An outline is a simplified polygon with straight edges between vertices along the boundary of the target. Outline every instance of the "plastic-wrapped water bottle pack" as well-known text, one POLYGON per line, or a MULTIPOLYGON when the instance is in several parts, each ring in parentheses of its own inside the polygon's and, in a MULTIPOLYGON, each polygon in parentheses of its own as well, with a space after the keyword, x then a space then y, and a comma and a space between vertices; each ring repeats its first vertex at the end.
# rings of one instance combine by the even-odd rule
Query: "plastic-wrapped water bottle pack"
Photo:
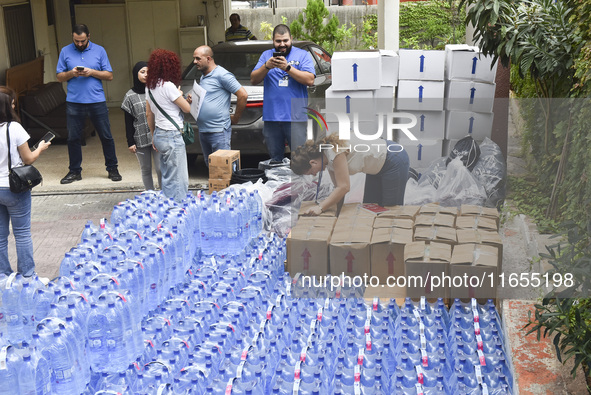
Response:
POLYGON ((36 278, 0 277, 0 394, 333 394, 512 394, 512 368, 503 339, 500 319, 492 302, 483 305, 456 300, 448 311, 442 300, 432 303, 407 299, 401 308, 391 299, 386 305, 376 299, 367 304, 360 288, 305 288, 301 279, 284 272, 286 253, 285 239, 262 232, 261 202, 257 195, 234 189, 221 194, 190 193, 180 205, 151 190, 115 206, 109 221, 101 220, 97 227, 89 221, 83 230, 80 243, 65 254, 58 277, 45 286, 36 278))

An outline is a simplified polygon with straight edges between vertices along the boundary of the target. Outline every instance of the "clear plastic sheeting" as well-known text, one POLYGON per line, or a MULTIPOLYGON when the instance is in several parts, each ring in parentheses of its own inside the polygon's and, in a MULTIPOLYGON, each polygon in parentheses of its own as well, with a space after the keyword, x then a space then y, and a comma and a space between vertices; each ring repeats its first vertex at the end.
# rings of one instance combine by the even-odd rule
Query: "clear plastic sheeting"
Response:
POLYGON ((267 206, 267 202, 272 198, 274 192, 274 188, 268 183, 263 183, 262 179, 258 179, 256 183, 248 182, 241 184, 234 184, 229 186, 228 189, 238 191, 245 189, 248 193, 252 192, 256 190, 261 198, 263 205, 262 211, 263 229, 267 230, 271 229, 272 215, 267 206))
POLYGON ((488 138, 486 138, 480 146, 481 154, 478 162, 472 171, 472 174, 481 185, 483 185, 487 195, 486 204, 487 207, 498 207, 507 194, 505 189, 507 173, 506 163, 501 150, 498 145, 488 138))
POLYGON ((283 237, 287 236, 291 228, 295 222, 302 202, 307 201, 315 200, 317 191, 318 190, 318 199, 321 200, 325 198, 329 195, 333 188, 329 175, 326 173, 322 176, 323 181, 318 189, 318 184, 315 177, 306 175, 299 176, 292 173, 291 177, 289 178, 274 190, 272 198, 266 203, 268 208, 272 214, 272 223, 271 230, 283 237))
POLYGON ((506 173, 506 163, 499 146, 487 137, 480 145, 480 154, 477 162, 471 172, 464 165, 460 157, 453 158, 446 167, 447 156, 440 158, 432 162, 428 168, 421 176, 419 180, 409 179, 406 188, 404 201, 406 205, 420 205, 432 202, 438 202, 444 206, 459 206, 464 203, 496 208, 505 197, 506 173))
POLYGON ((437 193, 438 200, 442 206, 458 206, 465 204, 483 206, 486 200, 486 193, 483 186, 479 184, 470 172, 464 165, 461 158, 457 157, 449 162, 444 176, 440 183, 437 193))

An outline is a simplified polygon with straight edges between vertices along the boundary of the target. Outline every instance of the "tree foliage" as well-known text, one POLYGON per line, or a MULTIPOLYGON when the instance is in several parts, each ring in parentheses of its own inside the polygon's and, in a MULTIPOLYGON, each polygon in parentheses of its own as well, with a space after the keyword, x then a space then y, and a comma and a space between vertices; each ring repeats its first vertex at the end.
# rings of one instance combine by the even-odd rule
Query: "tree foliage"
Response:
POLYGON ((325 5, 323 0, 308 0, 306 8, 299 14, 297 19, 290 24, 290 28, 293 38, 299 40, 310 40, 322 46, 331 54, 336 50, 340 48, 346 47, 353 35, 355 28, 353 24, 346 25, 346 24, 341 25, 336 15, 331 16, 325 5))

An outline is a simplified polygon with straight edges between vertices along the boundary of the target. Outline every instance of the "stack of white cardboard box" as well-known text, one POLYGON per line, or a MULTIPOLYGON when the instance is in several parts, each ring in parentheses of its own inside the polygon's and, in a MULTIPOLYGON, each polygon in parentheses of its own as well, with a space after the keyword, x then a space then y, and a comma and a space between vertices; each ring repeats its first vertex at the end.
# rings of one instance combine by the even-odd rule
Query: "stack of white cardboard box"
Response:
POLYGON ((466 45, 446 45, 446 108, 447 112, 446 119, 446 131, 443 155, 447 155, 459 139, 469 135, 473 137, 476 142, 481 143, 486 137, 491 138, 493 119, 493 106, 496 86, 495 82, 497 63, 491 68, 492 57, 482 55, 477 48, 466 45))
POLYGON ((495 88, 496 64, 491 68, 492 58, 481 54, 477 47, 465 45, 447 45, 445 51, 429 50, 399 50, 397 55, 394 51, 336 52, 332 59, 332 85, 326 92, 326 116, 329 134, 348 127, 352 134, 356 123, 361 134, 375 137, 380 129, 381 118, 382 139, 388 137, 387 114, 395 110, 397 117, 394 122, 400 124, 410 123, 413 115, 417 125, 408 130, 419 140, 413 140, 399 130, 393 136, 408 152, 411 166, 421 174, 432 161, 447 155, 460 138, 470 135, 479 143, 486 137, 491 137, 495 88), (339 125, 336 113, 348 114, 349 124, 339 125), (397 87, 395 107, 394 102, 395 87, 397 87), (358 116, 358 122, 354 123, 354 115, 358 116))
POLYGON ((397 112, 409 112, 417 118, 417 124, 410 131, 418 140, 414 141, 401 133, 398 134, 398 141, 408 152, 411 167, 415 168, 419 173, 423 172, 434 159, 441 158, 445 127, 444 97, 445 89, 444 73, 445 61, 445 52, 432 50, 400 50, 399 84, 397 98, 397 112))
POLYGON ((332 86, 326 90, 326 118, 328 125, 328 130, 327 134, 338 133, 340 129, 336 113, 346 114, 349 119, 349 125, 342 125, 351 131, 354 126, 354 115, 358 116, 357 124, 361 133, 365 135, 372 135, 378 131, 380 118, 385 126, 385 115, 393 113, 395 90, 398 78, 398 56, 395 51, 386 50, 378 51, 354 52, 336 52, 332 58, 332 86))

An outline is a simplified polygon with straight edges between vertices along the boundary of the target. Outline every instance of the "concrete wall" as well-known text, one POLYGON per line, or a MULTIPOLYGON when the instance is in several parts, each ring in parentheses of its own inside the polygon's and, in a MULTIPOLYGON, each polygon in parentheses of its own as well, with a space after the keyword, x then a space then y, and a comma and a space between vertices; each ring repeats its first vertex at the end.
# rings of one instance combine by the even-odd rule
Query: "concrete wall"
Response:
MULTIPOLYGON (((273 10, 264 8, 236 10, 235 12, 240 15, 242 24, 247 27, 261 40, 264 35, 260 30, 261 22, 268 22, 273 26, 282 23, 281 16, 285 16, 288 21, 288 25, 297 18, 302 9, 298 7, 288 7, 286 8, 276 9, 275 15, 273 15, 273 10)), ((362 19, 365 14, 377 14, 377 6, 349 6, 345 7, 333 6, 328 7, 331 15, 336 14, 341 25, 345 23, 353 23, 359 30, 362 26, 362 19)), ((361 41, 353 41, 354 47, 359 47, 361 41)))

